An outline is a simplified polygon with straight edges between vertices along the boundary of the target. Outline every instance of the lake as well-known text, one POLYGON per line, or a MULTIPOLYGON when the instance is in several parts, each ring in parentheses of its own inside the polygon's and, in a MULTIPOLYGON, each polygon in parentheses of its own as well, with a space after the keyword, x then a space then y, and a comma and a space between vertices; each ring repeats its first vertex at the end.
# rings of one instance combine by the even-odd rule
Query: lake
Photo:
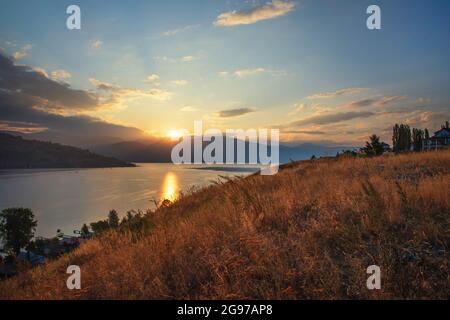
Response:
POLYGON ((4 170, 0 171, 0 209, 12 207, 24 207, 32 209, 38 222, 36 235, 47 237, 55 236, 57 228, 68 234, 72 234, 74 230, 79 230, 83 223, 90 223, 106 218, 109 211, 114 208, 122 217, 129 210, 142 210, 154 208, 153 199, 159 201, 165 199, 174 200, 181 191, 185 192, 194 187, 199 187, 208 185, 224 176, 238 176, 247 175, 257 171, 258 167, 212 166, 196 166, 165 164, 138 164, 138 167, 130 168, 74 169, 38 169, 4 170))

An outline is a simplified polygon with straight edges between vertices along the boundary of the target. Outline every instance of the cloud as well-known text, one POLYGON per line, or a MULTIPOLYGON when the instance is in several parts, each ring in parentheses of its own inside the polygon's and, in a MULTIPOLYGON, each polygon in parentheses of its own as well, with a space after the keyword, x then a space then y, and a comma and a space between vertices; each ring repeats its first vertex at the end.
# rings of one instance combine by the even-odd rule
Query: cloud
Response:
POLYGON ((388 96, 384 97, 376 103, 380 106, 385 106, 390 104, 393 103, 404 100, 408 99, 407 98, 407 96, 388 96))
POLYGON ((136 88, 127 88, 101 81, 94 78, 90 78, 89 81, 99 90, 103 91, 107 96, 102 96, 103 100, 102 99, 103 103, 110 105, 122 103, 125 99, 151 98, 159 100, 165 100, 171 97, 171 93, 165 90, 161 89, 155 88, 148 90, 143 90, 136 88))
POLYGON ((375 113, 367 111, 354 111, 350 112, 330 113, 314 115, 303 119, 292 122, 287 127, 297 127, 307 125, 320 125, 336 123, 340 122, 354 119, 359 118, 365 118, 370 117, 375 115, 375 113))
POLYGON ((418 110, 411 113, 408 117, 404 118, 404 122, 413 127, 422 128, 429 128, 430 132, 431 133, 438 130, 443 123, 450 118, 450 111, 424 111, 418 110))
POLYGON ((35 138, 76 145, 85 145, 97 143, 104 143, 106 139, 115 139, 115 141, 136 139, 142 137, 142 131, 135 128, 109 123, 93 117, 82 115, 73 115, 67 116, 51 112, 41 105, 44 101, 38 97, 27 95, 19 92, 0 89, 0 117, 2 124, 2 130, 9 131, 17 131, 27 133, 32 133, 35 138))
MULTIPOLYGON (((73 89, 68 84, 55 81, 49 77, 45 71, 27 66, 22 66, 15 65, 12 59, 0 54, 0 126, 1 130, 31 133, 37 138, 71 144, 92 144, 96 141, 100 142, 106 139, 127 140, 140 138, 143 134, 141 130, 135 128, 109 123, 97 118, 79 114, 85 111, 94 111, 104 107, 100 102, 98 95, 92 92, 73 89)), ((104 88, 114 88, 110 85, 103 83, 104 88)))
POLYGON ((198 109, 191 106, 186 106, 182 108, 179 110, 182 112, 193 112, 198 110, 198 109))
POLYGON ((313 95, 306 97, 306 99, 324 99, 336 97, 341 96, 356 94, 366 91, 369 88, 352 87, 350 88, 345 88, 330 92, 327 92, 317 93, 313 95))
POLYGON ((326 134, 326 132, 317 130, 286 130, 288 131, 283 131, 283 133, 292 134, 299 134, 316 135, 322 135, 326 134))
POLYGON ((18 52, 14 52, 11 56, 15 62, 16 61, 23 59, 27 54, 27 52, 23 51, 16 51, 18 52))
POLYGON ((188 31, 194 29, 198 28, 201 25, 197 24, 195 25, 188 25, 180 28, 164 31, 161 35, 165 37, 169 37, 174 36, 180 33, 188 31))
POLYGON ((60 70, 55 70, 51 72, 51 78, 54 80, 63 80, 68 79, 72 77, 71 73, 66 70, 62 70, 62 69, 60 70))
POLYGON ((147 82, 155 82, 159 80, 161 78, 156 74, 150 74, 146 79, 147 82))
POLYGON ((39 74, 47 78, 49 78, 49 76, 46 70, 42 68, 38 67, 33 67, 32 69, 39 74))
POLYGON ((259 21, 280 17, 294 10, 295 8, 295 3, 292 1, 272 0, 272 1, 264 5, 256 7, 250 10, 244 11, 233 11, 221 13, 217 18, 213 25, 223 27, 228 27, 240 25, 246 25, 253 24, 259 21))
POLYGON ((32 46, 31 44, 27 44, 20 49, 22 50, 17 51, 13 53, 12 52, 11 58, 15 61, 21 60, 22 59, 26 57, 28 53, 32 48, 32 46))
POLYGON ((430 104, 432 101, 432 99, 430 98, 419 97, 416 101, 416 103, 423 104, 430 104))
POLYGON ((49 79, 47 74, 41 70, 37 71, 31 67, 25 66, 19 66, 14 64, 13 60, 0 54, 0 89, 11 92, 18 92, 23 95, 39 99, 41 108, 53 109, 84 110, 92 110, 98 107, 98 101, 95 95, 86 91, 73 89, 68 85, 49 79))
POLYGON ((351 108, 358 108, 363 107, 370 106, 378 102, 380 100, 374 99, 363 99, 361 100, 355 101, 348 104, 347 106, 351 108))
POLYGON ((241 116, 246 114, 254 112, 254 110, 250 108, 238 108, 236 109, 231 109, 220 111, 218 112, 218 116, 222 118, 226 118, 233 117, 241 116))
POLYGON ((96 50, 98 50, 102 48, 103 44, 103 42, 102 41, 97 39, 98 40, 91 40, 89 43, 90 48, 96 50))
POLYGON ((263 73, 266 71, 264 68, 256 68, 254 69, 246 69, 238 70, 234 71, 234 75, 238 77, 244 77, 258 74, 263 73))
POLYGON ((197 56, 189 55, 178 58, 173 58, 166 56, 160 56, 154 57, 154 59, 165 62, 175 63, 180 62, 192 62, 199 59, 199 57, 197 56))
POLYGON ((23 133, 34 133, 41 132, 47 130, 47 128, 45 127, 40 126, 37 124, 32 123, 28 122, 16 121, 10 121, 0 120, 0 131, 5 131, 23 133))
POLYGON ((90 78, 89 81, 90 81, 92 85, 94 85, 97 89, 107 91, 115 91, 120 90, 120 87, 103 81, 98 80, 94 78, 90 78))
POLYGON ((317 110, 322 109, 322 106, 319 104, 310 104, 302 103, 298 103, 294 105, 294 109, 287 114, 290 115, 294 115, 309 110, 317 110))
POLYGON ((234 76, 235 77, 242 78, 255 75, 266 73, 273 75, 271 76, 276 76, 285 75, 286 73, 285 71, 281 70, 272 70, 261 67, 257 67, 259 68, 247 69, 240 69, 233 71, 222 71, 218 73, 220 77, 226 77, 230 75, 234 76))
POLYGON ((408 98, 405 96, 385 96, 383 97, 371 98, 363 99, 351 102, 345 105, 346 107, 351 108, 359 108, 366 107, 370 106, 385 107, 400 101, 405 100, 408 98))
POLYGON ((171 81, 171 83, 177 86, 184 86, 188 84, 188 81, 184 80, 175 80, 171 81))
POLYGON ((308 106, 308 105, 304 103, 300 103, 295 105, 295 110, 294 108, 293 113, 297 113, 305 110, 308 106))
POLYGON ((181 61, 186 62, 191 62, 197 59, 195 56, 185 56, 181 58, 181 61))

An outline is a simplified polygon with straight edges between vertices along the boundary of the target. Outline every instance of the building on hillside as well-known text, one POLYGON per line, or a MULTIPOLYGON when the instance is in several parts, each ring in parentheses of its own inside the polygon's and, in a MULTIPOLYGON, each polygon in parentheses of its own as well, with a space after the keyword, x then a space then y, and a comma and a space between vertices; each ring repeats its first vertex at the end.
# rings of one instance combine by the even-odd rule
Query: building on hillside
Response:
POLYGON ((436 149, 444 147, 450 145, 450 128, 442 128, 434 133, 434 137, 433 135, 428 141, 425 141, 425 149, 436 149))
POLYGON ((384 142, 381 143, 383 149, 383 153, 387 152, 392 151, 390 145, 384 142))
POLYGON ((45 257, 37 254, 33 252, 29 251, 21 251, 16 257, 18 261, 20 261, 27 262, 34 266, 39 265, 45 264, 45 257))

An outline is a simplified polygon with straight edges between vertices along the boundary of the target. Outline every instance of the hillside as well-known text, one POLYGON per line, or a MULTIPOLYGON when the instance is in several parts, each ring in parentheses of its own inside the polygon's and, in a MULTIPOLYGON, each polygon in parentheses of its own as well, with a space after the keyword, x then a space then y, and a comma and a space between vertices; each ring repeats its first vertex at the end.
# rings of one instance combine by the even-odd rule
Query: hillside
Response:
POLYGON ((7 299, 212 299, 248 298, 265 299, 347 299, 430 298, 447 299, 450 291, 450 196, 450 150, 370 158, 328 158, 289 164, 274 176, 252 176, 214 185, 184 197, 170 206, 164 206, 146 216, 154 226, 148 235, 114 231, 87 242, 71 253, 49 264, 0 283, 0 299, 7 299), (73 264, 81 266, 83 289, 71 291, 66 288, 66 268, 73 264), (369 291, 366 287, 367 267, 374 264, 381 267, 382 290, 369 291))
POLYGON ((0 133, 0 169, 7 169, 32 168, 85 168, 108 167, 121 167, 134 166, 131 164, 114 158, 97 155, 87 150, 85 150, 74 147, 53 143, 34 140, 26 140, 19 137, 4 133, 0 133))

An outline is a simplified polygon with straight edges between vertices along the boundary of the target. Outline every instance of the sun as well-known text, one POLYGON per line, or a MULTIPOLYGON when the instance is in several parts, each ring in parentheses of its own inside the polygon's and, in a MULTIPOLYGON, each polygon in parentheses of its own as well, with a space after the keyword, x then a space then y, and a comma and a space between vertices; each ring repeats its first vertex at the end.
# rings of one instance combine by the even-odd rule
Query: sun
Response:
POLYGON ((173 129, 172 130, 168 130, 166 135, 172 140, 177 140, 183 136, 183 132, 179 130, 173 129))

